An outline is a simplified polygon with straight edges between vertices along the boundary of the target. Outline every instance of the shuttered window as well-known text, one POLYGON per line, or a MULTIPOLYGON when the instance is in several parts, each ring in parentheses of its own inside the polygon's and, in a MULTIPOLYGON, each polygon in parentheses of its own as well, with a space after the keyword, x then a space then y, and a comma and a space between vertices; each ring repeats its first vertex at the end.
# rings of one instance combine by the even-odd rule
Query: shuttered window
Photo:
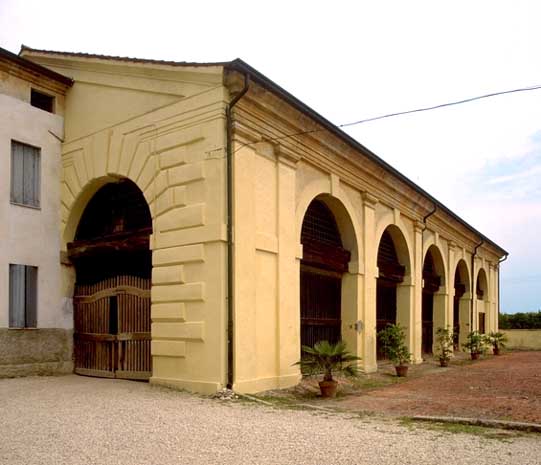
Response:
POLYGON ((11 202, 15 204, 36 207, 40 207, 40 149, 35 147, 18 142, 12 140, 11 145, 11 202))
POLYGON ((16 264, 9 264, 9 328, 33 328, 37 327, 37 276, 38 268, 33 266, 28 266, 16 264))

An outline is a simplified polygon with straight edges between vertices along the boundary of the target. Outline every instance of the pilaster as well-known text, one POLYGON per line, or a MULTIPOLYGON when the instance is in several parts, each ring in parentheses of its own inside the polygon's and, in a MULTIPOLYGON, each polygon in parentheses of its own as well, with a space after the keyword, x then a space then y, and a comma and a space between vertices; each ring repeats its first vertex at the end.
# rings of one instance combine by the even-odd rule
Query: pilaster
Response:
POLYGON ((412 264, 412 273, 414 289, 414 294, 412 311, 413 315, 413 326, 410 330, 410 350, 413 355, 413 363, 422 363, 421 345, 422 341, 422 279, 423 257, 423 232, 424 224, 417 221, 414 225, 414 264, 412 264))
POLYGON ((448 265, 446 285, 447 293, 448 297, 447 302, 447 310, 446 325, 452 330, 455 324, 454 319, 454 297, 455 295, 454 280, 456 269, 456 244, 451 241, 448 244, 448 257, 447 261, 448 265))
POLYGON ((280 388, 296 384, 300 379, 300 367, 292 365, 300 359, 300 261, 302 254, 295 225, 295 215, 296 211, 295 196, 297 160, 280 154, 277 158, 278 181, 278 220, 277 224, 278 248, 278 318, 277 322, 279 381, 280 388))
POLYGON ((365 271, 364 280, 363 318, 364 324, 364 329, 362 333, 361 342, 363 358, 361 363, 365 372, 373 372, 377 370, 376 353, 376 288, 377 270, 376 261, 377 247, 375 235, 376 222, 375 217, 375 207, 377 203, 377 199, 368 192, 364 192, 362 197, 363 201, 363 215, 364 267, 365 271))

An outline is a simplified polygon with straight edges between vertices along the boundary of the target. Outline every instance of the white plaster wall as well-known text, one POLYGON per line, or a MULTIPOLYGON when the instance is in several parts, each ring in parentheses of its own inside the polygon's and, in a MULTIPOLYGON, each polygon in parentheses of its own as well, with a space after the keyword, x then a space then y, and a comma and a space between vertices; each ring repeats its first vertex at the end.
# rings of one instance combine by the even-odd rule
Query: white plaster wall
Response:
POLYGON ((9 285, 9 263, 38 266, 38 328, 72 328, 73 320, 71 304, 62 300, 60 292, 60 236, 59 232, 60 210, 61 143, 49 131, 63 138, 63 117, 32 107, 28 103, 0 93, 0 174, 2 181, 0 185, 0 327, 8 327, 9 285), (14 140, 41 148, 41 209, 10 205, 11 141, 14 140))

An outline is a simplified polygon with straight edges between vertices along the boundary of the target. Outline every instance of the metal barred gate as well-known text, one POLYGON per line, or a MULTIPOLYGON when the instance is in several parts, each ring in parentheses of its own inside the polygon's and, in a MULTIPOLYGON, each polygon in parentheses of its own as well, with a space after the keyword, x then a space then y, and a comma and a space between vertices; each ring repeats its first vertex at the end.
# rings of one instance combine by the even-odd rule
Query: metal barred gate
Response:
POLYGON ((333 214, 329 208, 323 201, 313 200, 308 208, 303 221, 301 236, 301 241, 303 248, 303 255, 300 268, 300 302, 301 324, 301 345, 312 346, 319 341, 325 340, 334 343, 341 339, 341 306, 342 276, 347 271, 351 253, 343 248, 339 231, 333 214))
POLYGON ((91 284, 76 284, 74 296, 74 339, 75 373, 91 376, 145 380, 150 378, 152 372, 151 357, 150 279, 124 275, 120 275, 91 284))

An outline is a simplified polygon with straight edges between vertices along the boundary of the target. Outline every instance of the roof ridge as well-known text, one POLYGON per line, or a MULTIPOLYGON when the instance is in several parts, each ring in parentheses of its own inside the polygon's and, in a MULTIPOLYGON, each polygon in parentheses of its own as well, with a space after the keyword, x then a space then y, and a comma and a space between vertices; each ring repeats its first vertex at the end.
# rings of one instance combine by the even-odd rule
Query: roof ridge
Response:
POLYGON ((33 52, 66 56, 94 59, 139 63, 145 63, 172 66, 190 66, 194 67, 199 66, 203 67, 218 66, 224 66, 230 64, 232 61, 214 62, 193 62, 183 61, 161 60, 121 56, 98 54, 82 52, 73 52, 52 50, 38 49, 27 46, 22 44, 19 52, 19 56, 25 52, 33 52))

